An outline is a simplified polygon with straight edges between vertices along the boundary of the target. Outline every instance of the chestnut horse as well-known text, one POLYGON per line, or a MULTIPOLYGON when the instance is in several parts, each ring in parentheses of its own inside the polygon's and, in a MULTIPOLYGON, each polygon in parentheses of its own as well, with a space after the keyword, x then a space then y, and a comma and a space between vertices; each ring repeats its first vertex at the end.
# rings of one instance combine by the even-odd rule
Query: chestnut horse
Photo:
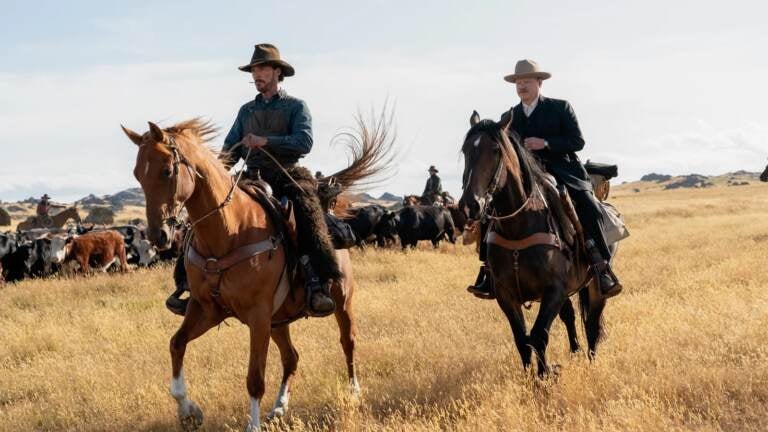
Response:
POLYGON ((572 350, 577 349, 573 311, 568 297, 579 290, 581 313, 586 330, 590 360, 594 357, 602 331, 601 317, 605 302, 594 283, 585 284, 589 279, 588 260, 579 257, 581 248, 577 240, 570 242, 568 238, 579 238, 565 232, 555 221, 562 221, 562 204, 554 187, 545 180, 545 175, 534 158, 521 144, 518 134, 507 135, 512 117, 510 112, 499 122, 481 120, 475 111, 470 119, 471 128, 467 134, 462 149, 465 162, 461 208, 468 208, 470 218, 476 221, 486 216, 491 222, 487 238, 487 258, 499 305, 509 321, 525 369, 530 367, 532 354, 536 355, 539 376, 543 377, 551 371, 546 355, 550 326, 558 313, 567 325, 572 350), (539 314, 528 336, 521 305, 531 301, 540 301, 539 314), (487 203, 492 200, 494 210, 488 213, 487 203))
MULTIPOLYGON (((148 132, 141 134, 122 128, 130 140, 139 147, 134 173, 146 196, 147 234, 150 241, 160 249, 167 248, 173 236, 171 226, 182 206, 187 210, 194 235, 187 253, 209 258, 203 266, 208 272, 195 265, 187 265, 186 269, 191 295, 182 324, 170 341, 172 372, 171 393, 178 403, 178 417, 184 429, 195 430, 202 424, 202 410, 188 396, 182 367, 187 344, 229 317, 236 318, 250 328, 250 355, 246 386, 250 397, 250 419, 246 430, 258 430, 260 426, 260 403, 265 390, 265 370, 270 337, 278 346, 283 366, 283 375, 279 393, 268 418, 284 416, 288 407, 291 382, 297 368, 298 354, 291 341, 288 323, 304 311, 304 288, 301 280, 292 287, 293 295, 287 294, 290 277, 286 277, 287 259, 285 241, 264 208, 234 183, 227 170, 206 145, 216 131, 209 123, 193 119, 165 129, 150 122, 148 132), (227 259, 245 247, 251 251, 241 260, 227 259)), ((337 256, 344 278, 333 285, 332 295, 337 305, 335 316, 340 330, 342 347, 345 355, 349 382, 353 393, 360 390, 354 367, 355 323, 352 312, 352 297, 355 287, 348 250, 338 250, 337 256)), ((360 150, 354 153, 351 165, 333 176, 345 187, 380 170, 381 156, 391 149, 392 141, 387 136, 388 123, 382 119, 373 129, 360 131, 360 150)))
POLYGON ((78 223, 81 222, 76 205, 69 207, 54 215, 50 216, 50 225, 46 226, 40 216, 31 216, 24 221, 20 222, 17 227, 18 231, 40 228, 62 228, 67 221, 71 219, 78 223))

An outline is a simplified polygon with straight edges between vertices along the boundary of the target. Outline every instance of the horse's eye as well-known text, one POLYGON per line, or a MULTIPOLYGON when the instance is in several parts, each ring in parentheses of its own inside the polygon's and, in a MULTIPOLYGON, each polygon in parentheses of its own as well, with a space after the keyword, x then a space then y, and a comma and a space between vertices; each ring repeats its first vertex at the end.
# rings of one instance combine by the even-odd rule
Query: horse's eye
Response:
POLYGON ((163 176, 170 178, 171 177, 173 173, 173 169, 170 167, 165 167, 162 172, 163 176))

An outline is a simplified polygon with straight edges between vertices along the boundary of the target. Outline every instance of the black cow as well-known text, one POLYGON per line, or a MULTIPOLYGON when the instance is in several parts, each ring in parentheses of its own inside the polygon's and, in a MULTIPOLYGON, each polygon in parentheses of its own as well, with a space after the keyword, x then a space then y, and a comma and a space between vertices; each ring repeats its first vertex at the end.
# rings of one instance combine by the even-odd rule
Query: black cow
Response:
POLYGON ((17 248, 15 235, 11 233, 5 234, 0 234, 0 282, 1 284, 4 280, 3 262, 5 257, 15 252, 17 248))
POLYGON ((388 239, 394 241, 396 218, 397 214, 379 205, 374 204, 354 210, 353 216, 344 220, 350 226, 355 234, 357 241, 357 246, 361 248, 365 246, 366 241, 375 240, 378 246, 383 247, 388 239))
POLYGON ((21 280, 31 275, 31 270, 34 259, 33 250, 34 245, 31 243, 25 243, 16 246, 14 251, 3 256, 1 260, 4 274, 4 279, 9 282, 13 282, 21 280))
POLYGON ((455 243, 455 228, 450 212, 445 208, 442 207, 418 205, 405 207, 399 212, 399 221, 397 225, 397 229, 401 242, 402 248, 405 249, 409 246, 415 247, 419 240, 430 240, 436 249, 439 241, 447 236, 451 243, 455 243))

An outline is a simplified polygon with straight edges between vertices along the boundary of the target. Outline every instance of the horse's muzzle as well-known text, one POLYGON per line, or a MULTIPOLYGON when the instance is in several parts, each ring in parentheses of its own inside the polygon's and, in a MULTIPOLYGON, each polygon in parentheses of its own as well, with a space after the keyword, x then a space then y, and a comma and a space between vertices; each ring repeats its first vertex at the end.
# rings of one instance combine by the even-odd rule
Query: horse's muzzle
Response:
POLYGON ((151 244, 155 246, 160 251, 170 249, 172 245, 173 233, 174 228, 164 223, 157 227, 149 227, 147 230, 147 236, 151 244))

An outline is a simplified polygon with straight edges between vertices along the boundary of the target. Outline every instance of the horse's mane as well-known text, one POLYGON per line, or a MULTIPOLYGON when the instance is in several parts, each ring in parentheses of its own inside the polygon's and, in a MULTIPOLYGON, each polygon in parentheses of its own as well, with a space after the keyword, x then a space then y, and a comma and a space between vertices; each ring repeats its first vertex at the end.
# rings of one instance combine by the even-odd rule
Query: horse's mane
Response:
POLYGON ((462 151, 466 150, 468 146, 473 145, 469 142, 469 138, 479 133, 483 133, 492 137, 499 145, 503 160, 508 170, 513 171, 513 161, 517 159, 527 192, 529 194, 532 190, 534 185, 544 180, 545 173, 541 165, 531 152, 522 146, 522 141, 519 135, 513 130, 504 131, 497 122, 488 119, 484 119, 473 125, 467 133, 462 151))
POLYGON ((198 137, 202 143, 209 143, 217 136, 218 130, 211 121, 205 120, 200 117, 196 117, 191 119, 179 122, 172 126, 165 128, 164 131, 174 135, 178 135, 187 130, 189 131, 198 137))
POLYGON ((176 143, 187 143, 181 144, 203 152, 199 154, 193 150, 192 152, 184 152, 185 157, 190 158, 194 154, 202 155, 206 154, 210 157, 200 156, 195 156, 198 161, 208 166, 210 170, 217 171, 221 174, 221 182, 207 175, 206 179, 216 191, 228 191, 230 179, 228 169, 220 159, 219 152, 212 148, 210 142, 217 137, 218 130, 211 121, 202 119, 201 117, 196 117, 191 119, 182 121, 171 126, 163 129, 163 131, 177 139, 176 143), (183 138, 188 134, 192 135, 193 140, 187 139, 178 139, 183 138))

